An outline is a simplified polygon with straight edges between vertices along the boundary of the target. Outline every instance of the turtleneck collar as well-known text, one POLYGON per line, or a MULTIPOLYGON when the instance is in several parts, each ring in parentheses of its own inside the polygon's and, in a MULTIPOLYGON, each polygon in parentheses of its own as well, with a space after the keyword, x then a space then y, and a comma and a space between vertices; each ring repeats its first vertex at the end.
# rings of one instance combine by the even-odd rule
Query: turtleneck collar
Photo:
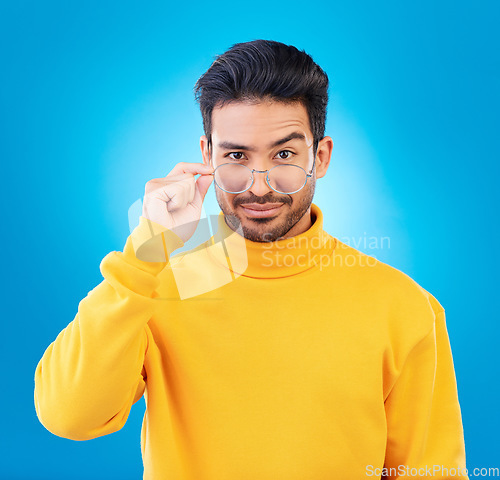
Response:
POLYGON ((229 269, 233 274, 257 278, 277 278, 295 275, 315 267, 325 256, 331 256, 336 245, 336 239, 323 230, 323 215, 318 206, 311 203, 311 215, 312 225, 307 231, 295 236, 270 242, 257 242, 251 241, 234 231, 226 224, 223 212, 219 212, 217 233, 208 242, 208 252, 210 257, 221 265, 229 269), (223 248, 213 248, 221 244, 223 248))

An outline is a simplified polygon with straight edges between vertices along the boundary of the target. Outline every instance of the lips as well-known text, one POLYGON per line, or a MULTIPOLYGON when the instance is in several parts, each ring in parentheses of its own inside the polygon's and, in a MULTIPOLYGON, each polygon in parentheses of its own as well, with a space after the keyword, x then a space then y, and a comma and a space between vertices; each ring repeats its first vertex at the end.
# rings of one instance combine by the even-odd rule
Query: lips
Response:
POLYGON ((262 211, 275 209, 283 205, 278 203, 274 204, 269 203, 265 204, 262 204, 250 203, 248 204, 241 204, 242 207, 253 210, 262 211))
POLYGON ((273 216, 278 213, 279 209, 284 205, 282 204, 272 204, 268 203, 266 204, 241 204, 240 206, 248 217, 260 218, 273 216))

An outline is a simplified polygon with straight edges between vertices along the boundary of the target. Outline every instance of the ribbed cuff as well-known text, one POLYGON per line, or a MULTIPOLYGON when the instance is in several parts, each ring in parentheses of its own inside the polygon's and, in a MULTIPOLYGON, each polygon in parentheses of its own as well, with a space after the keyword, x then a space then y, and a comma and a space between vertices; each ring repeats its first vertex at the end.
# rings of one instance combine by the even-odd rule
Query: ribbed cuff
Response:
POLYGON ((127 239, 123 252, 125 260, 143 270, 156 275, 167 265, 171 254, 177 249, 184 245, 183 240, 174 232, 159 224, 141 216, 140 218, 139 225, 135 228, 127 239))

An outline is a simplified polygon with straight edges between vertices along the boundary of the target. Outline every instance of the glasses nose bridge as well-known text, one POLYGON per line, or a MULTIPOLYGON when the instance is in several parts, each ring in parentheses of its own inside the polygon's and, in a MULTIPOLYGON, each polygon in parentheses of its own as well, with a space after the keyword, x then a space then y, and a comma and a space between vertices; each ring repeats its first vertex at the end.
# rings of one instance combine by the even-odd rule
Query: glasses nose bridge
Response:
POLYGON ((269 168, 268 170, 251 169, 252 175, 252 185, 246 190, 256 190, 258 194, 262 195, 264 190, 269 190, 269 189, 273 190, 271 186, 268 177, 269 168), (259 176, 254 175, 257 173, 265 174, 265 176, 259 180, 259 176), (263 186, 263 190, 259 193, 259 192, 263 186))

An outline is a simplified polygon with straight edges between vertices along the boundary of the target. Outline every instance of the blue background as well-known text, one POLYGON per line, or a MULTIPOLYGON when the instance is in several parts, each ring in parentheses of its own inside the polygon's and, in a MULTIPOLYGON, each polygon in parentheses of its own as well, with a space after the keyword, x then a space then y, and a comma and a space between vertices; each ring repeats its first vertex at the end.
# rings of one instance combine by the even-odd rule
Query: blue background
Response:
MULTIPOLYGON (((446 309, 448 330, 453 351, 464 426, 468 467, 500 466, 498 281, 499 75, 499 2, 402 1, 256 2, 69 2, 49 0, 42 2, 16 0, 0 2, 0 154, 2 169, 2 354, 3 365, 1 477, 9 479, 141 479, 140 432, 145 400, 135 405, 125 427, 119 432, 87 442, 77 442, 53 436, 37 421, 33 401, 33 372, 46 347, 75 316, 79 301, 102 280, 98 264, 109 251, 122 249, 129 231, 127 209, 142 196, 146 181, 167 174, 178 161, 200 162, 199 137, 203 134, 201 117, 191 89, 213 60, 233 44, 260 38, 277 40, 305 50, 328 74, 331 82, 327 132, 335 142, 330 171, 318 184, 315 202, 324 211, 326 231, 352 244, 366 238, 390 237, 390 248, 358 248, 404 271, 435 296, 446 309)), ((207 209, 217 208, 212 185, 208 194, 207 209)))

